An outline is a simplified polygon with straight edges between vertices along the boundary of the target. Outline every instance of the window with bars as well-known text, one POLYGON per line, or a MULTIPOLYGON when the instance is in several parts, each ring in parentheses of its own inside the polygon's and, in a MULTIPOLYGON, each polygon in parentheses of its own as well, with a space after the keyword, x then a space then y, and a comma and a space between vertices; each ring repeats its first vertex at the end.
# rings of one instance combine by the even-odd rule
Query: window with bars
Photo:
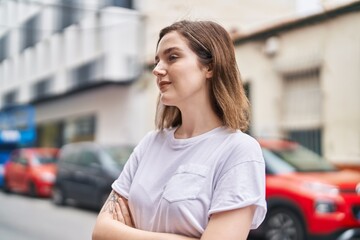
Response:
POLYGON ((295 128, 300 127, 304 128, 311 127, 311 128, 320 126, 322 119, 322 97, 320 85, 320 73, 319 69, 314 69, 310 70, 284 75, 283 104, 283 126, 286 128, 295 128))
POLYGON ((320 68, 314 68, 305 70, 283 74, 283 85, 282 120, 282 125, 285 132, 291 139, 296 141, 321 155, 322 127, 322 95, 320 83, 320 68))

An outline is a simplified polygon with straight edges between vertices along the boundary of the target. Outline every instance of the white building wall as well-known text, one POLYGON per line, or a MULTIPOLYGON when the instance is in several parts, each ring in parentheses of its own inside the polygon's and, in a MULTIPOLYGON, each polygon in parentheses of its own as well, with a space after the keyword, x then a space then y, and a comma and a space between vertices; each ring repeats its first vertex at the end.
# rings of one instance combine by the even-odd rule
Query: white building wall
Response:
POLYGON ((135 78, 140 74, 143 61, 142 52, 142 47, 144 40, 141 34, 143 27, 141 15, 136 11, 114 7, 107 7, 99 11, 93 11, 87 12, 77 25, 72 25, 58 33, 52 33, 56 22, 54 7, 50 6, 40 8, 41 4, 19 3, 8 1, 0 6, 1 11, 7 13, 6 17, 8 26, 12 26, 2 33, 10 35, 10 45, 9 58, 0 63, 0 95, 18 89, 19 93, 19 103, 25 103, 31 100, 31 86, 45 77, 53 76, 55 80, 53 84, 53 94, 64 93, 72 87, 67 71, 93 60, 103 61, 104 68, 98 70, 97 79, 111 81, 128 81, 135 78), (40 35, 40 40, 35 45, 19 52, 24 28, 22 24, 28 19, 37 14, 41 16, 40 24, 32 29, 40 35))
POLYGON ((211 20, 217 22, 225 27, 229 31, 247 32, 253 28, 285 16, 295 15, 296 11, 296 0, 274 0, 270 1, 258 0, 214 0, 210 1, 204 0, 173 0, 169 1, 157 0, 147 1, 149 0, 136 0, 136 6, 146 17, 146 49, 146 61, 153 61, 155 52, 156 41, 158 40, 158 35, 160 30, 176 21, 185 19, 194 20, 211 20))
POLYGON ((236 53, 237 61, 243 82, 250 84, 251 112, 251 130, 254 136, 271 137, 277 137, 281 134, 279 122, 280 122, 280 111, 279 107, 281 100, 281 81, 278 76, 278 74, 274 71, 271 59, 267 58, 264 52, 264 46, 262 42, 254 42, 244 45, 236 46, 236 53))
MULTIPOLYGON (((281 136, 287 128, 283 123, 282 103, 284 94, 282 77, 284 73, 305 70, 318 66, 320 70, 320 78, 322 105, 321 110, 321 118, 319 122, 309 122, 308 126, 318 126, 323 129, 322 146, 324 156, 331 161, 340 164, 360 164, 360 96, 358 92, 360 88, 360 32, 355 30, 360 21, 360 13, 350 13, 325 21, 276 34, 278 41, 278 47, 275 56, 269 56, 264 52, 266 40, 249 41, 235 46, 240 71, 245 82, 249 81, 251 90, 250 94, 252 102, 252 130, 254 135, 262 137, 274 136, 281 136)), ((301 129, 304 125, 294 121, 291 126, 301 129)))
POLYGON ((330 21, 326 27, 326 40, 324 55, 325 60, 324 64, 323 79, 327 80, 323 82, 325 103, 324 106, 324 114, 326 133, 325 131, 324 145, 328 158, 334 161, 355 164, 360 164, 360 96, 359 92, 360 88, 360 33, 355 26, 360 25, 360 13, 353 13, 330 21))
POLYGON ((146 132, 153 128, 154 124, 153 120, 155 112, 156 95, 157 91, 147 89, 155 87, 143 78, 138 79, 142 72, 145 39, 143 35, 144 29, 142 16, 138 11, 115 7, 106 7, 100 10, 95 10, 100 0, 86 1, 83 6, 76 6, 80 11, 81 18, 78 23, 54 33, 54 30, 59 20, 59 8, 63 3, 57 0, 42 2, 41 1, 31 2, 6 1, 0 4, 0 14, 1 23, 10 27, 6 29, 0 28, 0 38, 5 34, 9 35, 9 49, 8 58, 0 63, 0 108, 6 105, 2 101, 4 95, 12 91, 18 91, 17 103, 30 103, 34 98, 33 86, 47 78, 52 78, 50 97, 57 97, 52 100, 35 103, 36 111, 36 124, 41 125, 61 121, 65 122, 74 118, 92 114, 96 116, 96 126, 95 141, 103 143, 137 143, 146 132), (95 78, 90 81, 96 84, 102 84, 106 82, 106 86, 96 87, 89 90, 83 90, 72 93, 76 84, 76 80, 71 73, 74 69, 93 61, 99 63, 93 68, 95 78), (22 24, 34 15, 40 15, 40 22, 33 30, 39 34, 40 38, 36 44, 20 52, 24 28, 22 24))
POLYGON ((78 117, 90 115, 95 115, 96 119, 96 126, 95 141, 104 144, 136 144, 144 135, 147 132, 154 129, 154 124, 156 97, 153 91, 148 91, 148 88, 154 88, 156 83, 146 83, 146 80, 141 79, 133 85, 123 86, 111 85, 76 94, 63 98, 37 105, 36 110, 36 122, 39 124, 53 122, 61 120, 70 120, 78 117))

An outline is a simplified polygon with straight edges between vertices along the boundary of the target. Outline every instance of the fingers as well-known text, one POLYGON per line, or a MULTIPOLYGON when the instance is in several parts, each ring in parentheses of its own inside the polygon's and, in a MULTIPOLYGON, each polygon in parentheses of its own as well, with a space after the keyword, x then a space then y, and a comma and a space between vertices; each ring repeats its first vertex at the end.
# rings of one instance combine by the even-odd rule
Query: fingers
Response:
POLYGON ((119 203, 117 202, 115 202, 115 209, 114 214, 115 212, 115 217, 114 219, 119 221, 125 224, 126 224, 121 208, 119 203))
POLYGON ((132 227, 134 227, 129 209, 125 201, 125 200, 120 197, 113 202, 113 209, 112 213, 113 219, 120 222, 132 227))
MULTIPOLYGON (((121 214, 125 224, 129 226, 133 226, 132 220, 129 209, 128 208, 128 207, 125 202, 122 198, 119 198, 118 203, 119 209, 122 214, 121 214)), ((117 211, 118 213, 118 210, 117 211)))

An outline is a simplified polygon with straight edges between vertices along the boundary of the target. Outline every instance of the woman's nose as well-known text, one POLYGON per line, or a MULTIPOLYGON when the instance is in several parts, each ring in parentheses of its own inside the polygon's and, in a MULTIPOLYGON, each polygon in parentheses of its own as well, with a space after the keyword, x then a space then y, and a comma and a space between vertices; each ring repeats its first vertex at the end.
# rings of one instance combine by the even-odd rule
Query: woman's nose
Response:
POLYGON ((155 76, 162 76, 166 74, 166 70, 164 69, 164 65, 163 67, 160 63, 158 63, 153 70, 154 71, 152 71, 155 76))

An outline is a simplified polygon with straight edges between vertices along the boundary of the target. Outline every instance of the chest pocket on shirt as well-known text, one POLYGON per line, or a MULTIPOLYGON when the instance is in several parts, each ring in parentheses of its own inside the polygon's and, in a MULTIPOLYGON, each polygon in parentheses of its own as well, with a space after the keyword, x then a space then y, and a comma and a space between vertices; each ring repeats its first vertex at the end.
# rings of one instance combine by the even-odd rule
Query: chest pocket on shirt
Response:
POLYGON ((185 165, 180 165, 173 176, 170 179, 166 185, 164 191, 163 196, 167 201, 172 202, 180 201, 185 200, 196 199, 201 189, 204 185, 209 168, 207 166, 196 164, 187 164, 185 165))

